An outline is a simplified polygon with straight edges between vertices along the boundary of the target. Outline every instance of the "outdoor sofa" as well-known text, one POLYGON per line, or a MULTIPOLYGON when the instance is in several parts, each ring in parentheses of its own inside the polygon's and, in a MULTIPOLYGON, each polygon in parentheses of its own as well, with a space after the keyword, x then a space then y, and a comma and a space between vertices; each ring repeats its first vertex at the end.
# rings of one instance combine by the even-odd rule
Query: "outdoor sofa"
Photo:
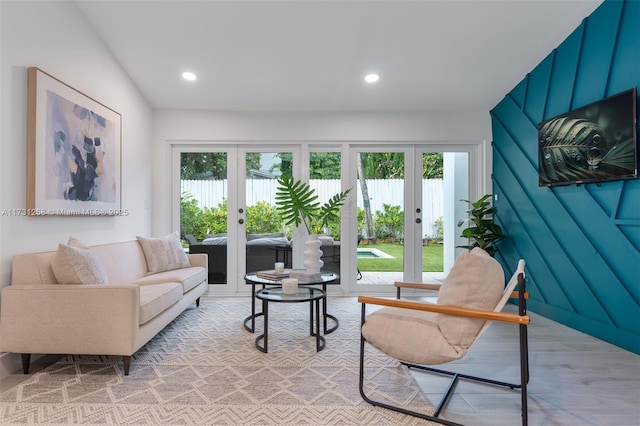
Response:
MULTIPOLYGON (((286 256, 286 267, 291 267, 291 242, 281 233, 271 233, 269 234, 248 234, 246 248, 246 271, 249 272, 273 269, 276 261, 284 261, 286 256)), ((189 253, 206 253, 209 260, 209 284, 227 283, 227 234, 222 234, 209 235, 201 242, 189 244, 189 253)), ((323 253, 322 259, 324 263, 323 270, 340 273, 340 243, 327 236, 323 236, 319 238, 323 243, 321 249, 323 253)))

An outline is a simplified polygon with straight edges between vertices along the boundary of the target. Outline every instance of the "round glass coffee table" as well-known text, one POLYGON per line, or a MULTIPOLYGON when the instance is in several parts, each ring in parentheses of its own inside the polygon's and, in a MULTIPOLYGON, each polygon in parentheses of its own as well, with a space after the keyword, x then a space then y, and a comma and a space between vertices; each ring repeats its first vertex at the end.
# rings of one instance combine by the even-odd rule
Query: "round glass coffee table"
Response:
MULTIPOLYGON (((245 329, 254 334, 255 324, 255 319, 264 314, 261 312, 256 312, 255 304, 256 290, 256 286, 261 286, 263 290, 269 286, 274 286, 281 287, 281 280, 275 280, 263 278, 257 275, 259 271, 247 273, 244 278, 246 283, 252 286, 251 293, 251 315, 246 318, 243 322, 245 329)), ((337 284, 339 278, 339 274, 329 271, 322 270, 320 279, 310 282, 299 282, 299 288, 309 286, 320 285, 325 293, 327 293, 327 285, 337 284)), ((338 328, 339 324, 338 319, 334 316, 327 313, 327 305, 326 300, 323 304, 323 324, 324 334, 330 334, 338 328), (329 328, 327 322, 328 317, 334 322, 333 326, 329 328)))
POLYGON ((265 288, 258 290, 255 294, 256 298, 262 300, 262 311, 264 319, 264 333, 255 339, 255 347, 264 353, 268 353, 268 325, 269 315, 268 306, 270 302, 283 303, 296 303, 309 302, 310 308, 310 315, 309 324, 310 335, 316 337, 316 351, 324 350, 326 342, 324 337, 320 335, 320 310, 319 306, 320 300, 326 301, 326 294, 323 290, 311 287, 298 287, 297 293, 293 294, 284 294, 281 288, 265 288), (314 321, 315 323, 315 333, 314 330, 314 321))

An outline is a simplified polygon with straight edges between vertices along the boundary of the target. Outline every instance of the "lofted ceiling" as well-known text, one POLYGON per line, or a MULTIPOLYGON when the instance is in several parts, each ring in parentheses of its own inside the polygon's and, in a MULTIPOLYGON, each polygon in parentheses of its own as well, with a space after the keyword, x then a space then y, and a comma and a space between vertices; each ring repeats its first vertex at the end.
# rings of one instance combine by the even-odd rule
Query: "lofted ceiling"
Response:
POLYGON ((559 44, 600 4, 602 0, 515 0, 335 1, 327 0, 251 1, 177 0, 113 1, 75 0, 77 6, 154 109, 199 109, 225 111, 409 111, 490 109, 559 44), (184 70, 191 70, 200 77, 194 82, 183 81, 180 76, 184 70), (370 72, 377 72, 381 79, 373 84, 364 84, 363 77, 370 72))

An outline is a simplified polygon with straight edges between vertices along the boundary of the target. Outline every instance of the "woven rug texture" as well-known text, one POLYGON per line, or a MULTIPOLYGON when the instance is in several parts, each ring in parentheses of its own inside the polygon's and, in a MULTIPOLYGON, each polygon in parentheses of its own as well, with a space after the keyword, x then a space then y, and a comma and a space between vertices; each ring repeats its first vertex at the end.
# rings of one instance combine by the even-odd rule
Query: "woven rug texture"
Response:
MULTIPOLYGON (((73 424, 186 425, 421 425, 433 423, 372 406, 362 400, 358 390, 359 335, 360 306, 354 297, 329 297, 328 312, 340 319, 339 329, 326 336, 326 349, 316 353, 315 337, 309 336, 309 303, 269 303, 269 353, 265 354, 254 348, 254 340, 263 328, 262 318, 256 320, 256 334, 248 333, 241 324, 250 312, 250 299, 246 297, 204 297, 199 308, 191 306, 134 355, 129 376, 123 376, 121 357, 101 356, 66 356, 20 384, 0 394, 0 425, 68 425, 73 424)), ((434 409, 407 370, 396 361, 367 345, 366 387, 369 397, 430 414, 434 409)))

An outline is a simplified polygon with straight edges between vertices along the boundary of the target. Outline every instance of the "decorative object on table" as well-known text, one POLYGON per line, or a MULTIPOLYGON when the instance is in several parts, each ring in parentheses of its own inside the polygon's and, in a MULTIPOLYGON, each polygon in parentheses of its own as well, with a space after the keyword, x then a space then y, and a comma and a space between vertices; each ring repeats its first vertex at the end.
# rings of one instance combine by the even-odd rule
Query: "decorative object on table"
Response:
POLYGON ((121 115, 109 108, 35 67, 29 67, 28 72, 28 110, 27 153, 28 161, 26 214, 35 216, 47 215, 90 216, 113 215, 127 215, 126 210, 121 210, 121 115))
POLYGON ((290 176, 282 176, 278 181, 278 186, 276 194, 276 206, 282 215, 285 225, 293 224, 297 227, 303 223, 309 235, 304 251, 305 257, 304 264, 308 271, 313 274, 319 273, 323 263, 320 259, 322 255, 320 248, 320 242, 317 235, 330 221, 338 218, 340 207, 344 204, 350 189, 338 193, 332 196, 323 206, 317 201, 318 197, 315 190, 306 183, 299 180, 295 180, 290 176))
POLYGON ((284 266, 284 262, 275 262, 274 267, 274 272, 277 274, 283 274, 285 269, 284 266))
POLYGON ((296 294, 298 290, 298 279, 294 278, 283 278, 282 281, 282 292, 285 294, 296 294))
POLYGON ((270 270, 258 271, 256 274, 257 277, 265 279, 277 281, 283 278, 288 278, 290 275, 290 269, 285 269, 281 271, 283 272, 279 272, 274 269, 275 270, 270 270))
POLYGON ((322 275, 319 271, 317 272, 312 272, 307 269, 296 269, 289 272, 289 277, 298 279, 298 283, 308 283, 317 282, 322 280, 322 275))
POLYGON ((492 256, 494 256, 496 252, 494 244, 505 236, 502 232, 501 227, 495 223, 493 218, 496 208, 492 206, 488 200, 491 198, 491 194, 487 194, 475 202, 467 200, 460 200, 469 203, 472 208, 468 211, 470 217, 458 222, 458 227, 468 222, 473 224, 462 231, 461 236, 472 240, 474 244, 456 247, 464 248, 471 250, 475 247, 480 247, 492 256))

